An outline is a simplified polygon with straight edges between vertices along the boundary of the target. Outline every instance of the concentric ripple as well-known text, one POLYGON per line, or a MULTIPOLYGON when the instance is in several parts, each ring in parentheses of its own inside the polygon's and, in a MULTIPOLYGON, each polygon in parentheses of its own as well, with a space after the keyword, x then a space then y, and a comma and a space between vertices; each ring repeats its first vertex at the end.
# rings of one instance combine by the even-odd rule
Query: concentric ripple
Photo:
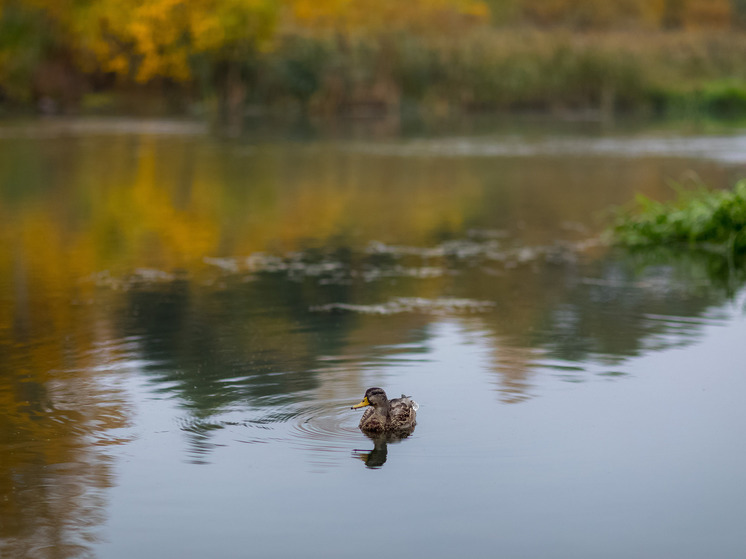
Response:
POLYGON ((289 439, 294 447, 302 450, 310 455, 310 460, 316 467, 325 468, 335 466, 346 456, 362 461, 368 468, 379 468, 386 462, 388 453, 387 444, 402 441, 402 435, 385 435, 374 438, 363 435, 357 427, 361 413, 351 413, 348 400, 338 404, 319 405, 309 409, 298 418, 303 417, 302 421, 292 422, 289 427, 289 439))
POLYGON ((342 399, 313 404, 299 403, 240 411, 236 410, 217 417, 181 419, 178 423, 180 429, 188 435, 190 442, 190 455, 195 461, 205 462, 213 448, 233 443, 261 444, 265 443, 287 445, 308 455, 311 463, 325 467, 336 465, 365 445, 365 438, 358 429, 360 414, 350 410, 350 401, 342 399))
POLYGON ((348 401, 338 401, 308 407, 292 421, 288 425, 288 440, 293 447, 301 450, 310 455, 310 461, 315 465, 325 467, 332 466, 340 462, 345 456, 349 456, 360 447, 364 438, 357 426, 361 415, 350 410, 350 405, 348 401))

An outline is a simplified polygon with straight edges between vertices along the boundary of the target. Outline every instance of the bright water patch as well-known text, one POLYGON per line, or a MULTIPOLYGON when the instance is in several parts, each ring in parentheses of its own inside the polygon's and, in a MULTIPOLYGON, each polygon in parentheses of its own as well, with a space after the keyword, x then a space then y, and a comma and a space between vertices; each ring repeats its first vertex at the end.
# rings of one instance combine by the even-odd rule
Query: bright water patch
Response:
POLYGON ((736 133, 725 136, 700 136, 686 137, 666 135, 645 135, 626 137, 579 138, 575 137, 549 137, 539 140, 528 140, 519 136, 474 137, 412 140, 407 142, 379 144, 371 143, 352 143, 346 148, 374 155, 406 157, 439 157, 460 158, 467 157, 492 158, 519 157, 523 158, 544 157, 580 156, 641 158, 650 157, 667 157, 707 159, 730 164, 740 164, 746 162, 746 135, 736 133))

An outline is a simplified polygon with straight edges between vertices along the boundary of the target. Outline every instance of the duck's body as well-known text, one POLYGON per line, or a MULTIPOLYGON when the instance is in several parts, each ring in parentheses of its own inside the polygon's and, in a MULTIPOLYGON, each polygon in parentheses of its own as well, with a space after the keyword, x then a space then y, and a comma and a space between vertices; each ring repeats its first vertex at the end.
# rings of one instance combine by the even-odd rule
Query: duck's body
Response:
POLYGON ((351 408, 353 409, 370 406, 364 413, 359 424, 360 430, 370 433, 381 433, 385 432, 396 433, 404 433, 411 432, 416 424, 416 412, 418 405, 411 398, 404 395, 400 398, 389 400, 382 388, 369 388, 366 392, 363 400, 351 408))

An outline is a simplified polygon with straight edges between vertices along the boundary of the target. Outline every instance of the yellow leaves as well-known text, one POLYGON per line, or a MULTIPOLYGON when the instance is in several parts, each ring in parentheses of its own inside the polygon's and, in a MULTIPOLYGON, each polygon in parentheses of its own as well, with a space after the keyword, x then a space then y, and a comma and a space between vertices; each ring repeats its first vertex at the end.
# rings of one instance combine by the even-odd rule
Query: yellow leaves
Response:
POLYGON ((101 70, 143 83, 162 76, 181 82, 192 79, 194 57, 205 54, 211 64, 221 61, 240 62, 253 53, 269 51, 276 41, 277 30, 293 28, 302 32, 341 32, 352 35, 375 36, 393 31, 432 34, 453 33, 467 26, 487 20, 489 13, 486 2, 479 0, 298 0, 89 0, 84 2, 73 0, 18 0, 18 5, 38 16, 36 33, 43 34, 49 25, 74 49, 77 64, 89 71, 101 70))
POLYGON ((196 51, 217 51, 244 46, 261 50, 273 37, 279 11, 277 3, 270 0, 199 0, 190 4, 189 16, 189 32, 196 51))
POLYGON ((562 24, 569 24, 586 28, 596 28, 623 27, 641 25, 645 26, 649 25, 658 26, 663 19, 667 4, 666 0, 616 0, 612 2, 605 0, 536 0, 523 3, 522 10, 529 19, 543 25, 562 24))
MULTIPOLYGON (((156 261, 167 262, 174 267, 184 266, 200 261, 203 256, 216 250, 219 240, 219 227, 209 209, 213 202, 205 197, 201 198, 202 204, 193 198, 185 208, 175 208, 170 192, 159 183, 157 171, 156 150, 155 146, 149 143, 141 146, 141 155, 136 176, 131 187, 118 189, 119 194, 124 196, 109 209, 113 212, 117 212, 119 221, 118 230, 135 233, 129 240, 136 251, 140 256, 156 257, 156 261), (148 254, 147 246, 157 239, 157 255, 148 254), (118 208, 122 206, 127 209, 127 213, 121 213, 118 208)), ((194 189, 199 192, 199 185, 193 185, 194 189)))
POLYGON ((735 4, 730 0, 538 0, 138 0, 0 0, 0 76, 4 89, 29 90, 30 75, 52 49, 56 56, 69 56, 80 67, 89 72, 103 71, 140 82, 163 78, 184 82, 194 78, 195 60, 203 64, 201 75, 217 75, 226 62, 238 66, 255 54, 269 51, 281 42, 280 35, 339 34, 352 41, 377 41, 392 34, 413 34, 426 39, 448 37, 455 42, 466 29, 486 23, 490 17, 490 5, 502 13, 504 22, 543 26, 568 26, 585 30, 612 29, 646 29, 670 26, 688 29, 711 28, 723 29, 733 25, 735 4), (13 30, 21 29, 21 33, 8 33, 1 25, 5 23, 13 30), (14 38, 25 33, 31 37, 14 38))
POLYGON ((123 75, 131 74, 137 81, 144 82, 158 76, 168 77, 181 81, 190 79, 189 58, 190 52, 186 36, 186 4, 181 0, 98 0, 87 7, 79 20, 78 29, 84 47, 91 51, 105 70, 123 75))
POLYGON ((124 36, 130 35, 137 52, 141 57, 135 77, 137 81, 144 82, 158 75, 167 76, 180 81, 187 80, 190 76, 187 57, 189 52, 180 43, 181 36, 184 32, 181 10, 182 4, 180 0, 153 0, 139 5, 125 21, 124 36))
POLYGON ((332 31, 356 34, 375 34, 393 31, 403 31, 429 34, 458 29, 471 24, 487 21, 489 14, 489 9, 485 2, 477 0, 411 0, 404 2, 393 0, 290 0, 289 4, 295 21, 298 26, 321 31, 332 31))
POLYGON ((469 2, 467 6, 464 7, 463 12, 465 15, 470 16, 480 21, 487 21, 490 16, 490 12, 489 8, 486 3, 482 2, 469 2))
POLYGON ((104 70, 131 77, 140 82, 145 82, 157 77, 167 77, 181 82, 192 78, 190 59, 196 54, 207 52, 229 54, 264 48, 273 37, 278 11, 278 3, 272 0, 95 0, 83 8, 76 20, 76 35, 82 47, 91 52, 104 70))
POLYGON ((109 57, 106 61, 106 69, 111 72, 121 75, 126 75, 129 70, 129 59, 125 55, 120 53, 109 57))
POLYGON ((686 28, 691 29, 714 28, 725 28, 729 26, 733 17, 731 1, 727 0, 687 0, 683 5, 681 16, 681 24, 686 28))

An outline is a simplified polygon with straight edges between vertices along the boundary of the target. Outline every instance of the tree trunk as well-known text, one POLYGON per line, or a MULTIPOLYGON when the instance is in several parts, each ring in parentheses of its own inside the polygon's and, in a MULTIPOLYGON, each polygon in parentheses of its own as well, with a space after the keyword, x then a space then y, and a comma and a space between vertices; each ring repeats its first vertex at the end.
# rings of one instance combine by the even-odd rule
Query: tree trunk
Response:
POLYGON ((241 133, 242 129, 244 112, 244 106, 247 95, 247 86, 242 78, 240 64, 237 62, 228 62, 225 76, 223 98, 223 117, 224 123, 229 133, 233 135, 237 135, 241 133))

